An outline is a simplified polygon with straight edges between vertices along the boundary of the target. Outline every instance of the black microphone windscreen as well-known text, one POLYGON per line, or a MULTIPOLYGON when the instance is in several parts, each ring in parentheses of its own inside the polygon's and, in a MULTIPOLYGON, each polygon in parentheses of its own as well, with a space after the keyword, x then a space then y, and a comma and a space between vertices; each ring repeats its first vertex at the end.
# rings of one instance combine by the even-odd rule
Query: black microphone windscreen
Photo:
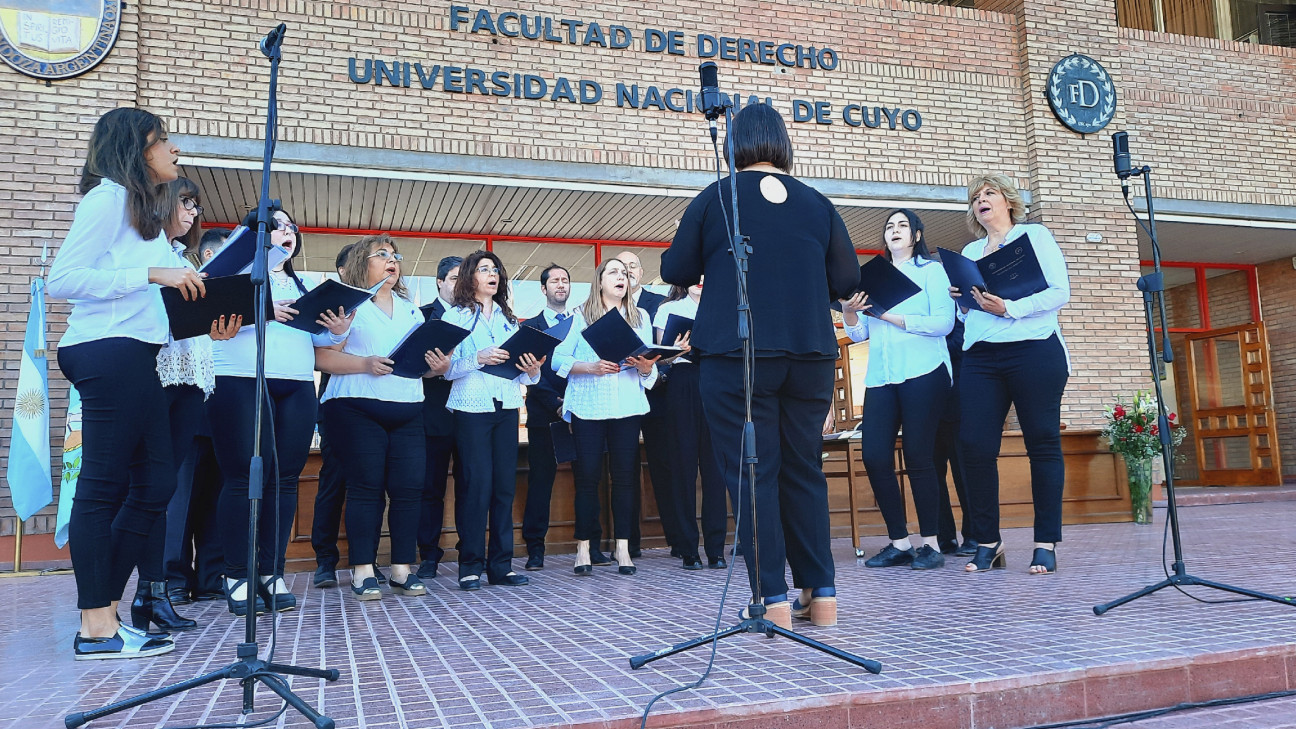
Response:
POLYGON ((1128 135, 1126 131, 1117 132, 1112 135, 1114 168, 1117 175, 1123 178, 1129 176, 1131 172, 1131 164, 1128 143, 1128 135))
POLYGON ((708 61, 700 64, 699 69, 701 84, 702 88, 713 87, 718 87, 718 71, 717 66, 714 62, 708 61))

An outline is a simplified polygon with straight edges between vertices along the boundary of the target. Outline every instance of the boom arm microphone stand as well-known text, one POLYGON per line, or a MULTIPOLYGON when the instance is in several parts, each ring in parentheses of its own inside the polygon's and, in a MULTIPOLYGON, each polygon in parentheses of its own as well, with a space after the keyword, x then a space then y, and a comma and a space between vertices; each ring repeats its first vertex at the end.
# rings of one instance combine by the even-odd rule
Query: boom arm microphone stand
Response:
MULTIPOLYGON (((736 267, 738 304, 738 335, 742 346, 745 413, 742 437, 740 469, 745 468, 749 500, 752 538, 744 553, 754 560, 756 579, 751 602, 747 609, 747 618, 720 632, 696 638, 656 652, 630 658, 631 669, 637 669, 653 661, 742 633, 759 633, 771 638, 778 635, 823 652, 876 674, 882 672, 879 662, 857 656, 783 628, 766 619, 760 580, 760 555, 756 509, 755 472, 756 468, 755 433, 752 415, 754 348, 751 340, 752 320, 747 287, 748 262, 751 251, 748 238, 740 232, 733 134, 726 133, 731 210, 730 251, 736 267)), ((714 146, 717 138, 715 121, 723 111, 727 130, 732 131, 733 104, 719 94, 716 79, 716 64, 707 61, 701 66, 703 104, 710 126, 710 133, 714 146)))
POLYGON ((292 707, 308 718, 317 729, 334 729, 335 723, 331 718, 321 715, 293 692, 281 674, 318 678, 334 682, 340 675, 336 669, 315 669, 268 662, 259 658, 256 630, 256 608, 258 530, 263 484, 263 461, 261 451, 265 389, 265 353, 266 305, 268 297, 267 253, 270 243, 271 208, 278 203, 269 199, 270 166, 273 155, 277 120, 277 76, 286 25, 280 24, 260 42, 260 51, 270 59, 270 86, 258 218, 257 246, 251 276, 256 298, 255 331, 257 345, 256 366, 256 397, 258 405, 254 422, 253 449, 249 472, 248 577, 246 586, 245 640, 237 646, 237 661, 216 671, 94 710, 69 714, 65 719, 66 728, 72 729, 99 718, 224 679, 241 681, 244 691, 242 714, 252 713, 254 706, 255 682, 260 681, 292 707))
POLYGON ((1131 205, 1131 213, 1149 235, 1153 257, 1153 272, 1139 278, 1137 285, 1143 296, 1149 363, 1158 405, 1158 431, 1161 444, 1167 496, 1167 518, 1174 549, 1173 575, 1167 572, 1167 578, 1128 595, 1093 608, 1095 615, 1102 615, 1111 609, 1169 587, 1199 586, 1282 604, 1296 605, 1295 600, 1206 580, 1188 574, 1184 559, 1174 485, 1174 459, 1171 441, 1171 431, 1161 385, 1160 364, 1174 362, 1166 318, 1161 253, 1157 237, 1150 165, 1131 170, 1127 132, 1113 133, 1115 170, 1121 181, 1127 207, 1129 192, 1127 178, 1140 175, 1144 182, 1147 211, 1147 225, 1139 220, 1131 205), (1159 352, 1154 324, 1154 306, 1159 312, 1159 322, 1163 338, 1159 352))

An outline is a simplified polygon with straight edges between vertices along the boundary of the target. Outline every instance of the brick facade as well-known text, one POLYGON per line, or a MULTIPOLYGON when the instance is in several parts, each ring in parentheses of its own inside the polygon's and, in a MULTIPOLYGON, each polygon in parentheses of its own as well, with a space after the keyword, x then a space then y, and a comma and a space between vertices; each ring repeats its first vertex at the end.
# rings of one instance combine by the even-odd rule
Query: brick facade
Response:
MULTIPOLYGON (((710 151, 699 144, 695 117, 666 110, 617 108, 612 98, 616 81, 688 89, 696 87, 697 33, 831 47, 841 56, 834 71, 720 61, 722 88, 773 100, 787 116, 792 97, 832 102, 834 124, 791 123, 799 177, 958 187, 974 172, 1009 173, 1033 194, 1032 219, 1050 226, 1069 259, 1073 297, 1062 318, 1075 369, 1063 408, 1069 428, 1094 427, 1105 402, 1144 385, 1143 340, 1135 231, 1110 172, 1110 145, 1106 133, 1082 137, 1063 128, 1049 111, 1043 83, 1054 62, 1076 51, 1098 58, 1112 74, 1121 98, 1111 130, 1130 129, 1137 159, 1159 166, 1159 195, 1185 200, 1296 206, 1290 164, 1252 165, 1262 159, 1294 159, 1296 108, 1290 97, 1296 52, 1119 29, 1109 0, 990 0, 976 10, 894 0, 808 0, 623 4, 566 0, 523 6, 463 4, 470 7, 623 25, 634 31, 629 49, 600 48, 450 30, 449 3, 229 0, 219 3, 142 1, 127 5, 120 39, 108 60, 87 75, 48 86, 0 67, 0 244, 9 246, 9 264, 0 268, 0 311, 5 367, 0 386, 0 410, 11 410, 27 291, 43 242, 59 243, 77 200, 74 188, 90 129, 98 115, 118 105, 137 104, 168 117, 172 132, 233 141, 261 139, 267 67, 254 44, 277 21, 290 25, 281 75, 281 141, 523 160, 575 162, 682 172, 711 169, 710 151), (346 61, 351 58, 460 66, 600 81, 605 97, 596 105, 469 94, 351 82, 346 61), (847 126, 839 115, 848 103, 919 109, 924 125, 916 132, 847 126), (682 31, 685 55, 645 52, 645 28, 682 31), (1218 178, 1219 170, 1244 166, 1255 174, 1218 178)), ((67 308, 61 301, 50 308, 50 339, 58 340, 67 308)), ((51 367, 55 414, 63 410, 67 385, 51 367)), ((1270 343, 1290 348, 1282 325, 1273 322, 1270 343)), ((1296 317, 1266 297, 1266 316, 1296 317)), ((1296 372, 1275 373, 1275 387, 1293 387, 1296 372)), ((38 517, 28 531, 50 531, 52 517, 38 517)), ((1279 419, 1289 431, 1296 423, 1296 407, 1279 419)), ((1276 289, 1293 277, 1262 274, 1276 289)), ((0 535, 12 532, 12 517, 0 519, 0 535)), ((0 453, 8 449, 8 426, 0 430, 0 453)), ((62 423, 55 417, 54 448, 60 447, 62 423)), ((7 513, 8 494, 0 491, 0 514, 7 513)))

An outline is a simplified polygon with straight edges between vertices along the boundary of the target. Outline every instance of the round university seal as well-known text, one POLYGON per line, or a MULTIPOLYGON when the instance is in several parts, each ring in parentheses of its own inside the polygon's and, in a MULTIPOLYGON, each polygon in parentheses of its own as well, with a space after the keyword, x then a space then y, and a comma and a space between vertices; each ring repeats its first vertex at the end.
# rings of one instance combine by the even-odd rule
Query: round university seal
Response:
POLYGON ((39 79, 65 79, 85 73, 102 61, 114 46, 120 29, 122 5, 120 0, 0 0, 0 59, 19 72, 39 79))
POLYGON ((1116 92, 1110 76, 1098 62, 1084 55, 1074 54, 1059 61, 1050 71, 1046 92, 1051 107, 1055 115, 1069 129, 1082 134, 1091 134, 1103 129, 1113 118, 1116 105, 1116 92))

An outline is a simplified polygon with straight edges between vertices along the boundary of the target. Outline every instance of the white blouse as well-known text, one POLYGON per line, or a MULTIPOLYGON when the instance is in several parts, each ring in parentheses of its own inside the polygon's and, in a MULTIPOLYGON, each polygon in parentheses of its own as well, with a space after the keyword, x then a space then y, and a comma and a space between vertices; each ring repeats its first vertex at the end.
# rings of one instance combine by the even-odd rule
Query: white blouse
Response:
POLYGON ((453 382, 446 408, 453 411, 480 413, 494 412, 496 401, 505 409, 520 409, 524 402, 524 385, 535 384, 540 378, 538 374, 533 378, 521 371, 511 381, 481 372, 482 365, 478 363, 477 355, 480 350, 503 345, 518 328, 518 324, 507 320, 498 304, 493 302, 492 314, 488 317, 473 308, 456 307, 446 312, 442 320, 470 331, 469 336, 455 348, 450 369, 444 378, 453 382))
POLYGON ((73 306, 58 346, 68 346, 113 337, 124 337, 154 344, 164 344, 168 339, 169 323, 160 293, 161 286, 148 282, 148 269, 152 267, 175 267, 174 253, 164 231, 151 240, 144 240, 130 222, 126 188, 111 180, 104 179, 84 196, 77 206, 72 224, 51 268, 46 290, 52 298, 67 299, 73 306))
MULTIPOLYGON (((193 385, 203 390, 205 396, 209 396, 215 387, 215 379, 213 355, 213 343, 209 335, 202 335, 176 341, 169 334, 167 343, 161 348, 157 356, 157 371, 163 387, 177 385, 193 385)), ((184 248, 183 244, 173 243, 173 253, 176 260, 172 265, 179 265, 194 269, 193 265, 183 254, 184 248)))
MULTIPOLYGON (((577 309, 568 335, 555 350, 553 366, 556 373, 567 380, 562 412, 564 419, 570 421, 573 414, 584 420, 607 420, 646 414, 650 408, 644 391, 651 388, 659 377, 655 363, 648 375, 641 375, 635 368, 624 368, 613 374, 600 375, 571 373, 572 367, 578 362, 596 362, 601 359, 581 334, 587 326, 581 309, 577 309)), ((646 311, 639 309, 640 325, 634 329, 644 344, 653 344, 652 327, 646 311)))
POLYGON ((915 257, 897 266, 899 270, 923 290, 887 312, 905 317, 905 328, 859 313, 857 325, 844 327, 846 334, 855 342, 869 340, 870 344, 865 383, 866 388, 896 384, 933 372, 943 364, 952 378, 953 370, 945 338, 952 330, 955 320, 955 305, 948 292, 950 283, 942 265, 935 260, 922 260, 921 266, 915 257))
MULTIPOLYGON (((314 381, 314 347, 341 343, 346 335, 333 336, 327 329, 322 334, 314 335, 272 320, 267 322, 265 370, 267 378, 300 381, 314 381)), ((255 362, 256 348, 255 327, 246 326, 232 339, 212 343, 216 376, 255 377, 255 362)), ((270 295, 273 301, 297 300, 303 293, 289 276, 270 273, 270 295)), ((309 282, 303 281, 307 288, 313 288, 309 282)))
MULTIPOLYGON (((393 311, 390 317, 371 299, 358 307, 342 352, 361 357, 388 356, 408 333, 424 323, 424 316, 413 303, 401 296, 393 295, 393 311)), ((363 398, 405 403, 423 402, 424 397, 421 379, 404 378, 391 374, 379 376, 368 373, 331 375, 321 403, 334 398, 363 398)))

